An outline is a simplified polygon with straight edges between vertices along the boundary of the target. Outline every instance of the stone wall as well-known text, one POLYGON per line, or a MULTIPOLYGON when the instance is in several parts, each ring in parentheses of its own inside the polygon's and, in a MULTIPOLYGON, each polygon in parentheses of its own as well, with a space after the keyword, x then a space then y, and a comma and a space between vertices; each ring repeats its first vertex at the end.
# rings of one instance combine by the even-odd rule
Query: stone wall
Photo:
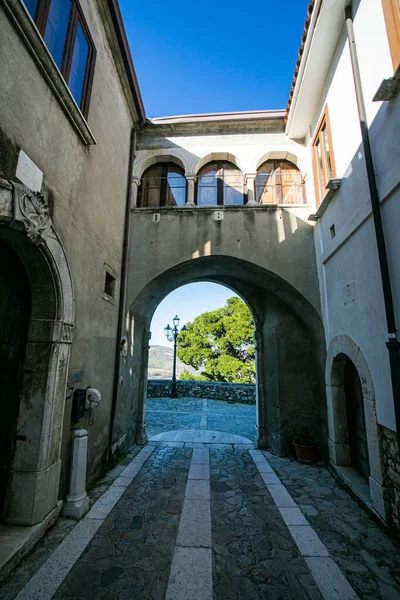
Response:
MULTIPOLYGON (((184 397, 203 398, 227 401, 233 403, 256 404, 256 386, 253 384, 243 384, 221 383, 202 381, 184 381, 178 380, 177 387, 178 397, 184 397)), ((154 398, 165 397, 169 397, 172 385, 171 380, 148 380, 147 387, 147 395, 154 398)))
POLYGON ((400 530, 400 464, 396 433, 386 427, 380 426, 379 428, 380 432, 381 452, 384 474, 384 483, 386 490, 386 498, 389 505, 389 517, 393 525, 400 530))

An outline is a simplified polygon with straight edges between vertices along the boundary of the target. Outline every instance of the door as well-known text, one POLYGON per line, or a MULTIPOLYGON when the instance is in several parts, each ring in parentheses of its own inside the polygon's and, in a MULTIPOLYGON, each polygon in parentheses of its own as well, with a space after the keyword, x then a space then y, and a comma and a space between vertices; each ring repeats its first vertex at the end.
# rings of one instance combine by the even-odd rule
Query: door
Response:
POLYGON ((13 462, 16 439, 16 431, 19 409, 22 368, 25 352, 28 326, 30 314, 30 294, 29 283, 22 263, 8 244, 0 241, 0 412, 0 516, 3 516, 9 477, 13 462))
POLYGON ((353 363, 347 359, 345 370, 344 381, 349 441, 352 466, 364 477, 368 479, 370 472, 368 454, 365 420, 362 391, 360 379, 357 371, 353 363))

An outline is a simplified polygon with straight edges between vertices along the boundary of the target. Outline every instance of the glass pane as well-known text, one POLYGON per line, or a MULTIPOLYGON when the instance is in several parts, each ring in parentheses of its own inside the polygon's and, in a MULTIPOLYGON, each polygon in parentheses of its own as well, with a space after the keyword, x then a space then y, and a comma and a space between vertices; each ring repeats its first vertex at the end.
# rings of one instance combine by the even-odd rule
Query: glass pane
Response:
POLYGON ((328 138, 326 127, 326 125, 325 125, 322 130, 324 143, 325 161, 327 174, 327 178, 329 181, 332 177, 332 167, 331 163, 330 150, 328 138))
POLYGON ((178 187, 170 188, 167 191, 166 206, 184 206, 186 202, 186 188, 178 187))
POLYGON ((35 18, 36 11, 38 2, 38 0, 24 0, 24 3, 28 11, 33 19, 35 18))
POLYGON ((71 11, 71 0, 51 0, 44 38, 44 40, 53 58, 59 69, 61 69, 63 58, 69 19, 71 11))
POLYGON ((244 204, 243 187, 243 176, 240 170, 228 164, 224 166, 223 177, 224 181, 223 200, 224 205, 240 205, 244 204))
POLYGON ((217 186, 213 187, 198 187, 197 200, 197 205, 202 206, 217 205, 217 186))
POLYGON ((282 198, 281 202, 285 204, 300 204, 304 203, 303 197, 302 180, 302 176, 300 171, 294 164, 289 161, 283 161, 280 163, 282 186, 282 198))
POLYGON ((72 59, 71 68, 68 84, 72 94, 79 106, 81 105, 84 82, 89 51, 89 46, 86 38, 80 23, 78 23, 76 33, 72 59))
POLYGON ((322 157, 320 141, 318 139, 318 141, 315 145, 317 156, 317 166, 318 176, 319 182, 318 180, 321 195, 321 199, 324 198, 326 192, 325 188, 324 173, 323 168, 322 157))
POLYGON ((161 167, 156 166, 148 169, 143 176, 142 180, 141 191, 141 198, 140 207, 158 207, 160 204, 161 173, 161 167))
POLYGON ((186 180, 184 176, 178 173, 172 172, 168 172, 168 183, 170 187, 186 187, 186 180))

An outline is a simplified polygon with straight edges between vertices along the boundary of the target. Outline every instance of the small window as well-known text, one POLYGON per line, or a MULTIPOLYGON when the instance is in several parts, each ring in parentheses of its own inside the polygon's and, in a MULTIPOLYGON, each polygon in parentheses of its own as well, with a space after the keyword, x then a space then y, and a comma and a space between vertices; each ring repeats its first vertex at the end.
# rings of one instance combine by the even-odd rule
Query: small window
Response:
POLYGON ((107 300, 111 300, 115 298, 116 288, 116 274, 108 265, 104 264, 104 281, 103 294, 103 298, 107 300))
POLYGON ((382 0, 384 14, 390 50, 394 71, 396 71, 400 64, 400 0, 382 0))
POLYGON ((326 106, 312 142, 313 164, 315 186, 317 206, 322 202, 327 192, 326 187, 329 180, 336 177, 336 173, 334 160, 331 134, 328 111, 326 106))
POLYGON ((43 38, 47 47, 66 82, 75 100, 85 117, 87 117, 95 63, 96 51, 80 6, 77 0, 24 0, 25 6, 35 22, 37 27, 43 38))
POLYGON ((161 163, 146 170, 142 177, 141 183, 138 194, 138 207, 142 207, 148 208, 164 206, 184 206, 186 202, 186 180, 183 169, 175 164, 161 163))

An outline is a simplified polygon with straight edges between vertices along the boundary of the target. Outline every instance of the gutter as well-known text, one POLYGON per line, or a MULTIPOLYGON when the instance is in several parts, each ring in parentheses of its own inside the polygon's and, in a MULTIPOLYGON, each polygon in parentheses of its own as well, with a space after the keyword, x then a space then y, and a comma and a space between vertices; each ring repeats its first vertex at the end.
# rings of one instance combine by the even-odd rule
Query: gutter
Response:
POLYGON ((377 185, 370 141, 364 100, 355 40, 351 5, 347 6, 345 10, 346 28, 349 45, 355 90, 358 109, 365 160, 373 217, 383 293, 388 334, 387 348, 389 352, 389 358, 395 417, 397 433, 398 450, 400 450, 400 345, 397 339, 397 332, 393 296, 388 263, 385 237, 382 220, 381 209, 377 185))
POLYGON ((131 131, 128 167, 128 175, 126 201, 124 223, 124 231, 122 251, 121 270, 121 277, 117 327, 114 368, 113 389, 109 431, 108 452, 108 463, 112 464, 112 442, 118 395, 120 371, 121 349, 121 344, 125 313, 125 304, 127 285, 127 274, 129 254, 130 236, 130 230, 132 191, 132 175, 136 149, 136 131, 133 127, 131 131))
POLYGON ((118 0, 108 0, 108 4, 112 20, 117 37, 119 46, 126 72, 129 82, 134 102, 138 114, 139 122, 144 123, 146 119, 145 110, 132 58, 120 9, 118 0))

